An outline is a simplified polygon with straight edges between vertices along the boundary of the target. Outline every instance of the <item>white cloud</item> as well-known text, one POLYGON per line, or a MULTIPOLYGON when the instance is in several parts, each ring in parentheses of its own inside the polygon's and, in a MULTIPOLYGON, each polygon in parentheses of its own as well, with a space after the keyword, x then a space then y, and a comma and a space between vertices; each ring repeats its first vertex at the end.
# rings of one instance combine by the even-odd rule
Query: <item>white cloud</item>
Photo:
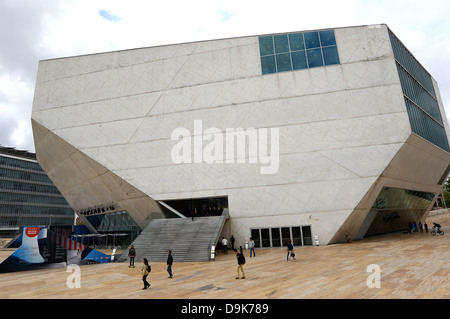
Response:
POLYGON ((0 129, 0 145, 14 147, 21 149, 34 151, 34 147, 31 129, 31 110, 30 106, 32 102, 34 87, 29 86, 32 83, 24 81, 20 78, 14 78, 7 75, 0 75, 0 129))

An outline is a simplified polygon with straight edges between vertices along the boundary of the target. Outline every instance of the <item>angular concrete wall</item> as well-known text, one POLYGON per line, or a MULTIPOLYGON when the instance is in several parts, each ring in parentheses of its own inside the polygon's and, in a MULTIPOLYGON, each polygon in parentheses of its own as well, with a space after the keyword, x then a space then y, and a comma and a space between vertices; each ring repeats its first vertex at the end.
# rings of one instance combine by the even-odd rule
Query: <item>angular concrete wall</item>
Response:
MULTIPOLYGON (((76 212, 87 208, 114 203, 115 211, 126 210, 139 226, 140 226, 151 213, 163 216, 158 204, 148 196, 135 188, 98 163, 87 156, 36 122, 32 121, 36 149, 37 159, 40 164, 71 206, 76 212)), ((84 219, 83 215, 77 215, 84 219)), ((84 220, 86 225, 90 225, 84 220)))

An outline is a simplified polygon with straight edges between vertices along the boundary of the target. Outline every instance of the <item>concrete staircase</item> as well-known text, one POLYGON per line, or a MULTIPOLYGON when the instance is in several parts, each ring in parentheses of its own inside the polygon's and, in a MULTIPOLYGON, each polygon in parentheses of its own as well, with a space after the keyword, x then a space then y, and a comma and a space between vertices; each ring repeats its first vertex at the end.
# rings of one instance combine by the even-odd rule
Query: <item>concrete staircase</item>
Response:
MULTIPOLYGON (((167 260, 167 250, 172 250, 174 262, 209 261, 211 256, 211 244, 216 245, 224 224, 228 216, 220 216, 216 217, 203 217, 197 218, 193 221, 189 218, 179 218, 153 219, 135 240, 132 244, 136 251, 135 265, 137 266, 141 263, 143 258, 147 258, 150 262, 163 262, 167 260)), ((116 261, 123 262, 128 260, 128 247, 116 261)))

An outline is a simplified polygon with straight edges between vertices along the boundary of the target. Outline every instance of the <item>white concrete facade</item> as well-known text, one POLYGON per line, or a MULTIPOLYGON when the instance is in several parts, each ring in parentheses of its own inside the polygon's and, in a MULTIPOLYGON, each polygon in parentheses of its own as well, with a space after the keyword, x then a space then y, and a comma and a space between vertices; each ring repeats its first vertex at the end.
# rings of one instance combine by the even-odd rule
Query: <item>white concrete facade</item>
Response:
MULTIPOLYGON (((318 236, 321 245, 343 241, 345 233, 355 238, 381 188, 387 186, 437 193, 442 189, 438 182, 450 163, 449 154, 412 133, 388 32, 386 25, 334 29, 341 64, 282 73, 262 75, 257 36, 162 46, 41 61, 39 65, 32 116, 37 157, 39 162, 74 210, 111 202, 128 211, 139 223, 152 213, 161 213, 156 201, 221 196, 228 196, 230 219, 223 236, 234 236, 241 245, 250 237, 250 229, 279 226, 310 225, 314 236, 318 236), (184 127, 193 132, 194 120, 202 120, 203 129, 215 127, 224 132, 228 128, 279 128, 279 168, 276 174, 260 174, 260 164, 242 163, 213 163, 174 164, 170 153, 176 142, 170 138, 174 129, 184 127)), ((441 115, 446 119, 440 98, 441 115)), ((450 129, 445 121, 447 137, 450 129)))

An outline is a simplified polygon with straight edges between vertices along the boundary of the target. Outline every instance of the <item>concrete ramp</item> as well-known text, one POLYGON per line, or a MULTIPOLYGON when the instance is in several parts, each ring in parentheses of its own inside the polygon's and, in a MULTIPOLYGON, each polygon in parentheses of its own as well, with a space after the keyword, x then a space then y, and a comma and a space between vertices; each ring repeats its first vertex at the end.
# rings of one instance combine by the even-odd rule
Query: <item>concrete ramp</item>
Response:
MULTIPOLYGON (((211 244, 216 245, 219 236, 228 216, 220 216, 216 217, 201 217, 197 218, 193 221, 189 218, 179 218, 157 219, 153 220, 141 233, 132 244, 136 250, 135 266, 139 265, 144 257, 152 262, 163 262, 167 260, 167 251, 172 249, 172 254, 175 262, 209 261, 211 258, 211 244)), ((129 246, 118 259, 119 262, 128 260, 129 246)))

